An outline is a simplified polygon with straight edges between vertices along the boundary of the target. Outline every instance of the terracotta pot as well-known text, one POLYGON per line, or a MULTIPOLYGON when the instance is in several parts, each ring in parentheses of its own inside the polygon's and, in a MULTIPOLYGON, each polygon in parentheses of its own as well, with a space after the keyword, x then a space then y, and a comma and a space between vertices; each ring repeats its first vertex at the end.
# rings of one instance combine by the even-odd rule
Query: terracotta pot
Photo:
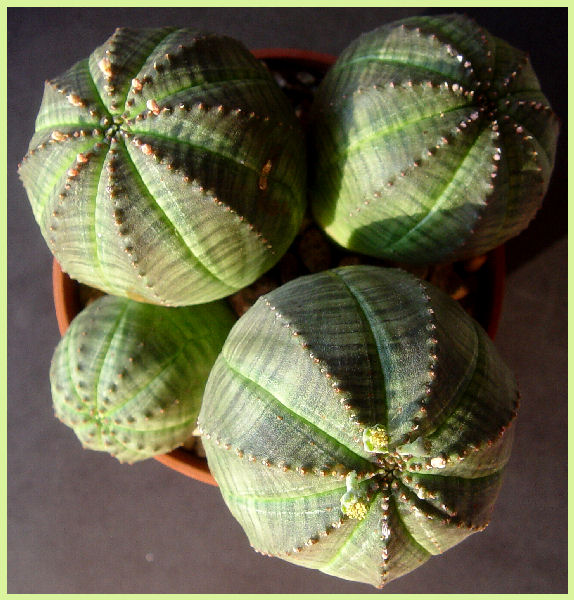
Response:
MULTIPOLYGON (((481 268, 481 295, 476 299, 481 311, 477 318, 485 328, 490 337, 494 338, 497 330, 500 317, 504 292, 505 266, 505 256, 504 247, 500 246, 488 254, 485 264, 481 268)), ((72 320, 81 311, 80 285, 61 270, 58 262, 54 258, 52 271, 53 293, 57 320, 61 336, 65 333, 72 320)), ((255 57, 269 62, 296 63, 303 68, 326 71, 335 60, 334 56, 310 51, 295 49, 263 49, 252 51, 255 57)), ((218 486, 208 469, 207 461, 184 449, 178 448, 167 454, 156 456, 155 459, 170 468, 192 478, 211 485, 218 486)))

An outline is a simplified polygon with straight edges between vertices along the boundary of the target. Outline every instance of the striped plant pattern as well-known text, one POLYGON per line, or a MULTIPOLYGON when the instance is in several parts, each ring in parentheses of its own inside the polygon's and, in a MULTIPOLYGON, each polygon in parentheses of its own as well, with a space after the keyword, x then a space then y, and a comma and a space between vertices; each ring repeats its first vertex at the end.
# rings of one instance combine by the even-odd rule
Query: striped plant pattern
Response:
POLYGON ((265 67, 241 43, 226 37, 177 28, 131 30, 122 27, 88 57, 46 84, 34 135, 19 171, 41 231, 64 271, 81 282, 115 295, 163 305, 184 305, 202 303, 228 295, 249 284, 277 262, 295 236, 304 214, 306 165, 303 137, 291 106, 265 67))
POLYGON ((331 237, 344 247, 376 257, 415 263, 447 262, 482 254, 516 235, 527 226, 543 202, 554 163, 559 123, 541 89, 527 55, 492 35, 463 15, 449 15, 440 17, 417 17, 395 22, 360 36, 344 51, 325 78, 315 100, 312 164, 310 172, 311 199, 314 216, 331 237))
POLYGON ((88 306, 75 318, 59 343, 53 356, 50 375, 55 415, 72 428, 85 448, 109 452, 122 462, 134 462, 167 452, 184 443, 195 427, 204 388, 210 370, 235 320, 234 316, 223 300, 203 305, 172 308, 137 302, 126 298, 105 295, 88 306))
POLYGON ((451 299, 436 288, 399 269, 354 265, 299 278, 264 296, 234 325, 210 374, 198 420, 210 468, 229 507, 257 551, 340 577, 379 586, 404 574, 486 526, 501 483, 502 471, 509 457, 518 402, 517 384, 484 331, 451 299))

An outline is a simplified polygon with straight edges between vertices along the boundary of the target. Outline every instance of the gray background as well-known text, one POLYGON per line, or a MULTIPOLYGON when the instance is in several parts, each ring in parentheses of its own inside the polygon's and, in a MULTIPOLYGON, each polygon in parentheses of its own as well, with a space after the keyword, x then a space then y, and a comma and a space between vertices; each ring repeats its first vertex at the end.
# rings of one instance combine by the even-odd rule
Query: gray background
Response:
MULTIPOLYGON (((26 151, 40 103, 44 80, 58 75, 105 40, 117 26, 185 26, 231 34, 250 47, 296 47, 337 54, 361 32, 423 9, 352 8, 336 9, 8 9, 8 591, 12 593, 370 593, 376 590, 253 553, 243 532, 227 510, 217 489, 187 478, 151 460, 131 466, 121 465, 105 454, 83 450, 72 432, 53 418, 48 377, 50 357, 59 338, 51 296, 51 256, 41 236, 15 168, 26 151)), ((529 52, 543 88, 563 123, 558 161, 544 206, 528 230, 507 244, 508 274, 502 319, 496 344, 520 381, 522 400, 514 451, 490 527, 390 585, 383 592, 406 593, 535 593, 566 592, 567 482, 566 306, 567 302, 566 97, 567 9, 461 9, 494 34, 529 52)))

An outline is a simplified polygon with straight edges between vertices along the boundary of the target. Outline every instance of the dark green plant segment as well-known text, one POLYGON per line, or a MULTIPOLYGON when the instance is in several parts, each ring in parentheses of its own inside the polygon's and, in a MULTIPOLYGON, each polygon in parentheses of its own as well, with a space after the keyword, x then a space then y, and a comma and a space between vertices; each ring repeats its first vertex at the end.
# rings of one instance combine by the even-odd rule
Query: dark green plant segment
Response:
POLYGON ((73 321, 55 350, 50 371, 53 402, 56 416, 73 430, 86 448, 108 452, 123 462, 134 462, 170 451, 185 442, 194 430, 208 374, 235 320, 234 316, 223 300, 204 305, 175 308, 162 307, 113 296, 103 296, 83 310, 73 321))
POLYGON ((333 239, 347 248, 373 256, 412 263, 447 262, 481 254, 515 236, 527 226, 543 202, 554 163, 559 123, 540 87, 527 55, 488 33, 467 17, 458 14, 440 17, 416 17, 396 22, 360 36, 343 52, 324 80, 315 99, 311 186, 311 203, 316 219, 333 239))
POLYGON ((118 29, 100 48, 59 77, 47 82, 33 137, 19 171, 43 235, 64 270, 75 279, 109 293, 165 305, 182 305, 202 303, 231 294, 253 281, 277 262, 296 234, 305 210, 305 154, 302 134, 291 107, 267 69, 239 42, 222 36, 185 29, 167 28, 142 30, 118 29))
POLYGON ((518 391, 513 377, 480 326, 443 292, 403 271, 356 265, 296 279, 263 297, 235 324, 210 374, 198 420, 210 468, 231 511, 240 522, 255 550, 344 578, 380 586, 408 572, 487 525, 511 449, 513 422, 518 406, 518 391))

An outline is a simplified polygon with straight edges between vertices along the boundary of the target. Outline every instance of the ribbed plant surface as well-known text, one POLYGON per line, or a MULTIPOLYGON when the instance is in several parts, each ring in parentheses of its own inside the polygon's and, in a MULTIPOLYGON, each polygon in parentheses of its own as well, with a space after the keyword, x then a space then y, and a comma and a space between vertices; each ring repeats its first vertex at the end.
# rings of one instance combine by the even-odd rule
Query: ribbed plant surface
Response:
POLYGON ((415 263, 450 261, 483 253, 521 232, 535 215, 547 190, 555 158, 558 121, 541 89, 527 55, 487 32, 470 19, 459 14, 435 17, 415 17, 389 24, 359 37, 344 51, 326 76, 315 100, 314 161, 311 173, 312 205, 316 219, 335 240, 346 247, 369 255, 415 263))
POLYGON ((211 470, 228 505, 257 551, 338 576, 379 586, 406 573, 487 525, 511 448, 513 422, 519 401, 514 379, 483 330, 452 300, 439 290, 400 270, 360 266, 341 268, 300 278, 263 297, 235 324, 210 375, 198 421, 211 470))
POLYGON ((88 306, 74 319, 54 352, 50 375, 55 415, 73 430, 86 448, 108 452, 123 462, 133 462, 170 451, 190 437, 195 427, 207 376, 236 318, 223 301, 189 307, 171 308, 142 303, 119 297, 104 296, 88 306))
POLYGON ((108 41, 61 76, 47 82, 29 151, 20 167, 20 174, 44 237, 64 270, 77 280, 112 293, 159 304, 180 305, 201 303, 225 296, 251 283, 279 259, 297 232, 305 208, 305 155, 301 132, 290 105, 267 70, 240 43, 226 37, 175 28, 135 30, 118 28, 108 41))

